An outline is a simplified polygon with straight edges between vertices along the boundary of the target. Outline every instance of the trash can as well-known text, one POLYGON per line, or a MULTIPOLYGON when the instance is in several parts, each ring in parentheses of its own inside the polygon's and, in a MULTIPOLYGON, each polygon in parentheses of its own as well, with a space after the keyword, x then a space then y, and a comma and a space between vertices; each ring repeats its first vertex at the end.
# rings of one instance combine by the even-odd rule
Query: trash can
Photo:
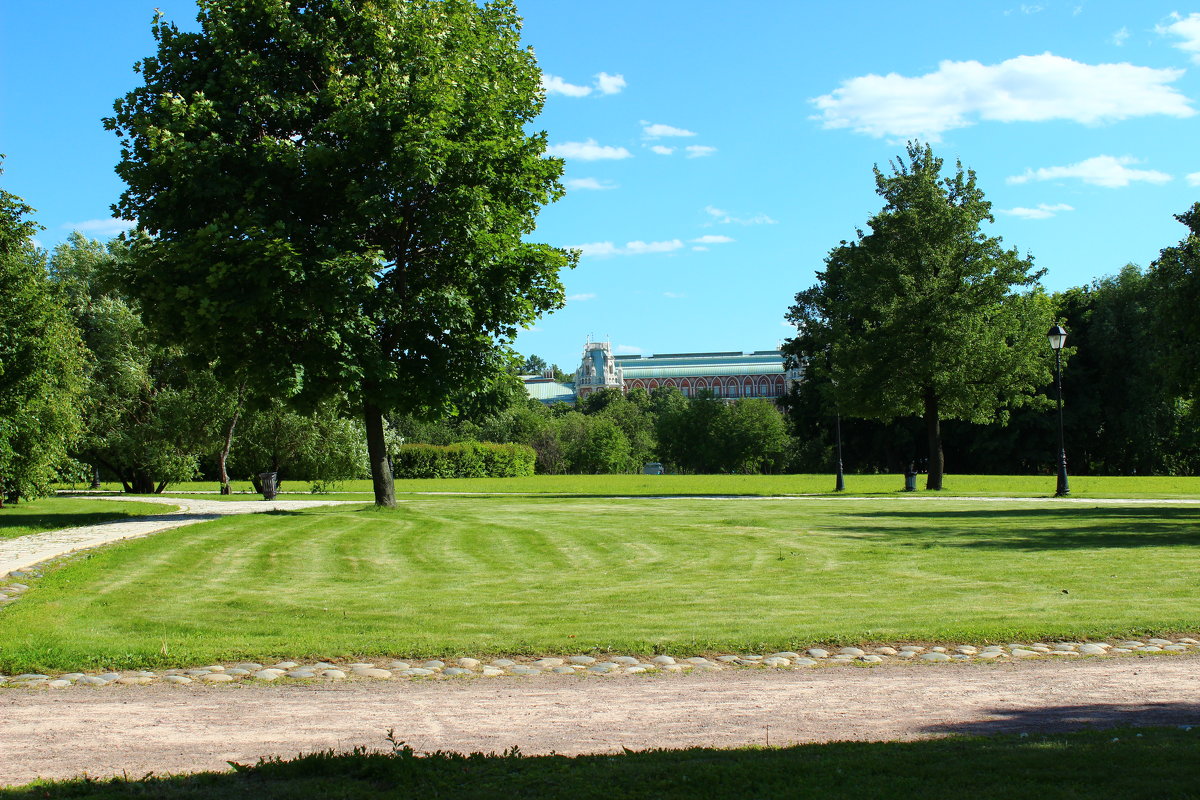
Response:
POLYGON ((274 500, 277 494, 278 476, 278 472, 266 472, 258 474, 261 487, 261 491, 264 500, 274 500))
POLYGON ((916 483, 917 473, 914 465, 910 464, 910 466, 904 475, 905 479, 904 492, 911 492, 916 491, 916 483))

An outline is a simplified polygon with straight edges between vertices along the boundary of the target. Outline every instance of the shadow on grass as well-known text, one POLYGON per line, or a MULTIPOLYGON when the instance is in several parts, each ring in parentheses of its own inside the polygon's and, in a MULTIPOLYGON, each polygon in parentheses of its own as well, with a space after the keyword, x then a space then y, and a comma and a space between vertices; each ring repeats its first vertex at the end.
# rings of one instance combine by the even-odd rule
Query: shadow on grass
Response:
POLYGON ((1198 747, 1200 747, 1200 702, 1163 702, 1157 703, 1099 704, 1076 705, 1026 709, 989 709, 990 718, 970 722, 937 724, 921 728, 924 733, 942 735, 953 734, 975 736, 985 736, 1033 731, 1041 733, 1148 726, 1194 726, 1198 733, 1198 747))
POLYGON ((899 545, 1039 550, 1200 546, 1200 508, 1074 508, 894 511, 866 511, 854 516, 880 522, 880 528, 867 531, 868 535, 883 537, 899 545))
POLYGON ((908 798, 971 793, 972 788, 988 788, 985 794, 1003 797, 1193 797, 1200 777, 1200 760, 1195 757, 1200 734, 1179 729, 1141 729, 1022 737, 970 738, 955 737, 905 742, 843 742, 764 749, 728 750, 697 748, 585 756, 525 756, 515 749, 499 754, 417 753, 400 743, 390 752, 321 753, 234 767, 234 772, 108 780, 86 779, 42 783, 0 790, 0 798, 294 798, 298 797, 377 798, 567 798, 578 800, 621 798, 836 797, 908 798))

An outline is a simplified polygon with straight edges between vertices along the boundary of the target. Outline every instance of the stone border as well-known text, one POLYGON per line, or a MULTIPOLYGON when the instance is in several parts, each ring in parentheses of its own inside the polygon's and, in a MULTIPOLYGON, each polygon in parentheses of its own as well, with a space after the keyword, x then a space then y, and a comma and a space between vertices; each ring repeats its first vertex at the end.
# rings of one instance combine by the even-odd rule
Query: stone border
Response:
POLYGON ((663 674, 761 668, 792 670, 839 664, 868 665, 911 662, 925 663, 1018 661, 1029 659, 1098 657, 1128 654, 1176 654, 1200 652, 1200 639, 1180 637, 1173 640, 1160 638, 1098 642, 1015 643, 977 647, 972 645, 942 646, 902 645, 871 648, 843 647, 834 650, 813 646, 802 654, 790 651, 767 654, 732 654, 683 658, 661 655, 650 658, 620 655, 600 658, 584 655, 527 659, 498 658, 487 662, 467 657, 448 662, 436 659, 418 662, 395 660, 350 663, 281 661, 269 667, 252 661, 155 671, 68 672, 54 675, 27 673, 9 677, 0 675, 0 687, 61 689, 72 686, 143 685, 161 683, 180 685, 261 682, 269 683, 284 679, 300 682, 334 682, 357 678, 376 680, 558 675, 663 674))

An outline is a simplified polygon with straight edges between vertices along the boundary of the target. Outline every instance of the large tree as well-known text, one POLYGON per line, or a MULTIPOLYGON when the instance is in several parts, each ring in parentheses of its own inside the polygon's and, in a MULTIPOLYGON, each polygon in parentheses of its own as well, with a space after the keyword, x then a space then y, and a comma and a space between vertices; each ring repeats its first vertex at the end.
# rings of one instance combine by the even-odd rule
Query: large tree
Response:
POLYGON ((45 253, 32 241, 38 225, 28 218, 32 211, 20 198, 0 189, 0 504, 39 496, 47 491, 57 468, 67 460, 67 450, 80 431, 79 399, 84 387, 82 344, 64 309, 59 292, 48 278, 45 253))
POLYGON ((1048 348, 1043 335, 1052 323, 1050 302, 1037 285, 1042 272, 1034 271, 1031 262, 980 229, 994 218, 973 173, 958 164, 952 175, 942 176, 943 162, 928 145, 911 143, 888 175, 875 167, 876 190, 885 204, 853 242, 842 242, 829 253, 816 285, 799 293, 786 318, 799 330, 784 346, 785 354, 812 374, 831 377, 830 385, 844 414, 885 421, 916 414, 924 418, 928 443, 928 489, 941 489, 944 467, 941 420, 960 419, 974 422, 1003 421, 1009 408, 1027 403, 1048 380, 1048 348))
POLYGON ((1166 351, 1162 364, 1166 373, 1178 389, 1196 399, 1200 394, 1200 316, 1196 313, 1200 303, 1200 203, 1196 203, 1187 211, 1174 217, 1188 228, 1187 234, 1178 244, 1163 249, 1152 266, 1151 280, 1156 292, 1159 314, 1156 329, 1160 344, 1166 351))
POLYGON ((520 44, 520 20, 510 0, 478 4, 469 0, 200 0, 199 32, 184 32, 160 18, 152 26, 159 52, 137 65, 145 83, 117 102, 115 116, 106 122, 122 139, 123 157, 117 169, 128 185, 115 209, 152 236, 126 278, 155 326, 200 356, 220 354, 219 370, 230 386, 246 376, 256 392, 314 398, 347 391, 362 410, 377 504, 396 502, 384 437, 384 413, 443 414, 492 390, 514 361, 509 345, 521 328, 564 301, 558 271, 574 262, 575 254, 525 240, 541 207, 561 196, 562 161, 545 157, 545 134, 526 131, 545 101, 534 55, 520 44))

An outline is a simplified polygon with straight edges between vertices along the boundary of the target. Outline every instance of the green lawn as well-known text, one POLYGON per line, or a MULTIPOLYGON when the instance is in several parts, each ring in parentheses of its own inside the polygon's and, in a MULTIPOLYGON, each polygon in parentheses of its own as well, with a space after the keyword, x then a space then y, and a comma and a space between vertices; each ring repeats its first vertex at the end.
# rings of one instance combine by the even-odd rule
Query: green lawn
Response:
POLYGON ((13 538, 63 528, 82 526, 152 514, 162 514, 176 509, 176 506, 130 501, 114 501, 64 497, 46 497, 33 502, 6 506, 0 510, 0 539, 13 538))
POLYGON ((970 501, 625 499, 497 497, 412 497, 391 512, 355 505, 230 518, 174 530, 89 553, 38 580, 20 602, 0 610, 0 672, 190 665, 224 659, 558 653, 598 650, 689 655, 708 651, 797 649, 816 642, 927 641, 1000 641, 1194 632, 1200 627, 1200 506, 1141 505, 1125 507, 970 501))
POLYGON ((907 800, 915 797, 962 796, 1062 798, 1196 798, 1200 791, 1200 729, 1124 729, 1029 736, 955 738, 883 743, 844 742, 765 749, 716 750, 700 748, 589 756, 523 756, 519 752, 463 756, 441 752, 422 757, 402 748, 393 753, 318 754, 242 767, 235 771, 194 775, 43 782, 0 790, 0 799, 155 797, 172 800, 207 798, 340 798, 348 800, 375 798, 514 798, 569 797, 575 800, 682 797, 697 799, 745 797, 827 798, 852 796, 907 800))
MULTIPOLYGON (((693 495, 752 495, 833 494, 833 475, 560 475, 521 478, 396 480, 397 493, 434 492, 459 492, 569 494, 600 496, 693 495)), ((1070 478, 1073 497, 1200 499, 1200 477, 1144 477, 1084 476, 1070 478)), ((935 496, 987 496, 1042 497, 1054 494, 1055 476, 948 475, 945 480, 946 489, 935 496)), ((850 475, 846 477, 847 495, 902 495, 903 475, 850 475)), ((217 491, 216 482, 195 482, 170 485, 167 495, 217 491)), ((371 492, 371 481, 345 481, 337 485, 338 493, 371 492)), ((233 481, 233 490, 244 495, 222 498, 212 493, 211 499, 246 499, 244 494, 254 492, 249 481, 233 481)), ((285 492, 308 493, 312 485, 304 481, 285 481, 282 487, 285 492)), ((104 484, 105 491, 120 491, 120 484, 104 484)), ((924 487, 924 475, 918 477, 917 487, 924 487)), ((86 489, 85 484, 62 488, 86 489)), ((918 497, 931 494, 919 490, 918 497)))

